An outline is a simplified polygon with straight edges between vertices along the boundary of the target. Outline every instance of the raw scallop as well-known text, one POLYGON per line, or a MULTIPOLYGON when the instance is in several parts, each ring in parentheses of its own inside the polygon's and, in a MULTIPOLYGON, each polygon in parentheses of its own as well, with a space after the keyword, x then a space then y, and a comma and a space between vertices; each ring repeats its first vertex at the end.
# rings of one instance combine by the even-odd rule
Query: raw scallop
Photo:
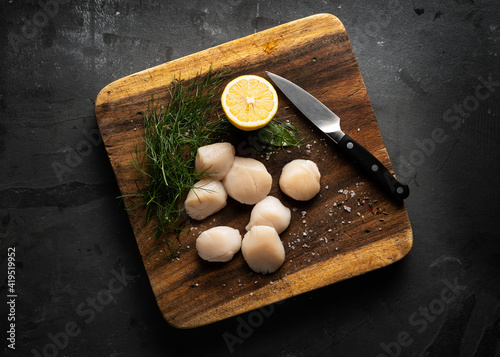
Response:
POLYGON ((320 190, 320 181, 321 175, 317 166, 312 160, 297 159, 290 162, 283 167, 279 182, 280 187, 283 192, 290 197, 299 201, 306 201, 313 198, 320 190))
POLYGON ((266 274, 275 272, 284 263, 285 257, 285 252, 284 247, 277 232, 274 228, 267 226, 253 226, 250 231, 246 233, 243 239, 241 248, 243 256, 248 265, 254 272, 266 274))
POLYGON ((208 177, 216 180, 220 180, 227 174, 233 163, 235 154, 235 150, 233 145, 227 142, 222 142, 200 147, 197 152, 195 163, 195 173, 202 173, 208 177))
POLYGON ((251 214, 250 221, 246 227, 246 230, 250 230, 254 226, 260 225, 269 226, 275 228, 278 234, 280 234, 287 228, 290 223, 291 217, 291 213, 290 209, 283 205, 278 198, 271 196, 267 196, 266 198, 256 204, 252 210, 251 214))
POLYGON ((255 159, 249 158, 245 158, 236 156, 234 159, 233 165, 222 181, 229 196, 241 203, 248 204, 256 204, 267 196, 271 190, 272 178, 263 164, 255 159))
POLYGON ((236 253, 241 249, 242 239, 240 232, 236 229, 226 226, 218 226, 209 229, 201 233, 196 240, 196 249, 200 257, 205 260, 212 262, 226 262, 232 259, 235 253, 236 253))
POLYGON ((221 182, 217 180, 203 179, 196 183, 192 189, 188 193, 185 202, 185 208, 188 215, 193 219, 202 220, 226 206, 227 200, 227 194, 225 189, 221 182))

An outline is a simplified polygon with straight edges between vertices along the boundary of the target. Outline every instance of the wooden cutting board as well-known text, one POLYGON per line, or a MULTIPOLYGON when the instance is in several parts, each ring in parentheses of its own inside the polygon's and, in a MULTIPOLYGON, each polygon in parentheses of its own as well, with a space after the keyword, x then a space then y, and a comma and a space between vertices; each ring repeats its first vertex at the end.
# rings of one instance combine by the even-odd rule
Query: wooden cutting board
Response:
MULTIPOLYGON (((277 117, 288 117, 308 138, 309 145, 275 152, 267 156, 256 156, 245 142, 234 142, 238 155, 255 157, 264 163, 273 177, 272 195, 277 197, 292 210, 292 221, 288 229, 281 234, 286 253, 285 263, 276 273, 265 275, 253 273, 245 263, 240 252, 228 263, 206 263, 199 258, 194 247, 198 234, 214 225, 229 225, 244 233, 252 207, 239 204, 230 198, 224 209, 202 222, 192 222, 190 233, 180 236, 184 250, 178 259, 164 261, 152 252, 159 243, 148 233, 151 227, 144 223, 144 209, 129 211, 129 217, 146 270, 159 307, 168 323, 179 328, 191 328, 207 324, 255 309, 309 291, 386 266, 404 257, 412 248, 412 231, 404 204, 393 200, 375 184, 319 132, 314 129, 283 95, 279 94, 280 105, 277 117), (316 162, 322 174, 320 193, 310 202, 297 202, 282 194, 278 185, 279 175, 284 164, 296 158, 306 158, 316 162)), ((167 86, 175 78, 191 79, 200 71, 205 72, 210 68, 231 70, 229 80, 245 73, 266 77, 265 71, 270 71, 291 80, 315 96, 340 116, 343 130, 364 146, 392 171, 391 163, 382 139, 347 33, 341 22, 334 15, 320 14, 285 24, 127 76, 108 85, 98 94, 95 109, 98 124, 122 195, 136 194, 138 174, 131 165, 133 146, 141 141, 143 114, 152 95, 167 96, 167 86)), ((125 205, 132 204, 125 198, 125 205)))

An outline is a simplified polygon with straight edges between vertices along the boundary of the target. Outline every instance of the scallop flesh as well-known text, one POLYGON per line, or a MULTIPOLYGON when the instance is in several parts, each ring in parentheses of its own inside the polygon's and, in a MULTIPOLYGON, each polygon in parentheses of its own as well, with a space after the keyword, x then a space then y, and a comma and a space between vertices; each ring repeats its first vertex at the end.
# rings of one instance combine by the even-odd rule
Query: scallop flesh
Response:
POLYGON ((284 262, 285 258, 285 252, 283 244, 277 232, 274 228, 267 226, 254 226, 244 236, 241 248, 243 256, 250 268, 255 272, 265 274, 274 272, 279 269, 284 262))
POLYGON ((288 163, 283 167, 279 182, 280 188, 285 194, 294 199, 300 201, 306 201, 313 198, 320 190, 320 181, 321 175, 317 166, 312 160, 297 159, 288 163))
POLYGON ((192 189, 188 193, 185 202, 185 208, 188 215, 193 219, 198 220, 202 220, 218 211, 227 205, 227 194, 225 189, 221 182, 217 180, 207 179, 202 179, 196 183, 192 189))
POLYGON ((235 156, 232 166, 222 181, 229 196, 241 203, 248 204, 256 204, 267 196, 271 190, 272 178, 266 168, 262 163, 254 159, 235 156))
POLYGON ((227 142, 220 142, 214 144, 202 146, 197 151, 195 162, 195 172, 205 175, 210 178, 217 180, 221 180, 226 175, 233 163, 235 154, 235 150, 233 145, 227 142))
POLYGON ((250 221, 246 227, 246 230, 250 230, 254 226, 260 225, 269 226, 275 228, 278 234, 280 234, 287 228, 290 223, 291 217, 291 213, 290 209, 283 205, 278 198, 272 196, 268 196, 256 204, 253 208, 251 214, 250 221))
POLYGON ((218 226, 209 229, 201 233, 196 240, 196 249, 200 257, 205 260, 212 262, 226 262, 232 259, 234 255, 241 249, 242 239, 240 232, 236 229, 226 226, 218 226))

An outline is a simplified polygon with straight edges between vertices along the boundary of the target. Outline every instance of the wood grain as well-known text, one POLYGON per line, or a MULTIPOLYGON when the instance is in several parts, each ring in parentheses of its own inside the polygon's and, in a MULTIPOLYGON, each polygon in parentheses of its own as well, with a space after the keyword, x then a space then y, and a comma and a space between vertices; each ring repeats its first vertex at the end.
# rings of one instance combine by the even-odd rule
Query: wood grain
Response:
MULTIPOLYGON (((290 104, 281 94, 277 117, 288 117, 309 139, 307 147, 276 152, 268 157, 258 156, 242 138, 229 139, 236 145, 238 155, 255 157, 264 163, 273 177, 272 194, 292 209, 292 221, 288 229, 281 234, 286 253, 286 262, 275 274, 265 275, 252 273, 239 252, 232 261, 222 264, 207 263, 201 260, 194 249, 196 237, 204 230, 217 225, 230 225, 243 233, 252 207, 239 204, 230 198, 226 208, 202 222, 193 222, 189 232, 180 237, 184 248, 190 247, 177 259, 165 261, 150 253, 158 243, 149 234, 151 226, 144 223, 144 210, 129 211, 129 217, 158 305, 166 320, 175 327, 190 328, 207 324, 386 266, 404 257, 412 247, 412 231, 404 204, 394 201, 347 159, 290 104), (316 162, 322 174, 320 194, 309 202, 297 202, 282 194, 278 186, 279 175, 284 164, 296 158, 307 158, 316 162)), ((98 123, 121 193, 125 195, 136 193, 138 174, 130 165, 133 145, 139 143, 142 130, 142 116, 152 95, 168 98, 167 85, 180 74, 187 81, 200 71, 205 72, 210 68, 231 70, 231 78, 245 74, 265 75, 266 70, 288 78, 314 95, 341 117, 343 130, 368 149, 391 170, 391 163, 385 147, 347 34, 341 22, 334 15, 320 14, 292 22, 133 74, 109 84, 98 95, 95 108, 98 123)))

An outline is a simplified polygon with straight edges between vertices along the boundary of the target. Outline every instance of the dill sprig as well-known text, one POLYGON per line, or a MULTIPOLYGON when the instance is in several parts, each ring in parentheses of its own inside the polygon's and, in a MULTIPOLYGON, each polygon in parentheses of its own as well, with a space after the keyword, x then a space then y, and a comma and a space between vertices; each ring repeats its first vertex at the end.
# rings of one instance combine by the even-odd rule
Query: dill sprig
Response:
POLYGON ((144 116, 144 134, 141 145, 135 145, 132 164, 140 173, 142 183, 136 183, 139 191, 135 196, 140 198, 139 205, 145 206, 146 211, 145 218, 146 222, 154 219, 155 238, 165 238, 160 240, 164 253, 171 258, 177 255, 181 246, 179 236, 185 225, 186 220, 183 215, 182 203, 188 190, 193 186, 200 176, 193 172, 195 156, 199 147, 214 142, 223 132, 227 131, 228 121, 219 115, 220 101, 215 99, 220 93, 219 87, 228 72, 214 72, 211 68, 203 77, 200 72, 189 84, 180 78, 174 79, 169 88, 170 97, 166 107, 161 106, 159 100, 151 99, 148 104, 148 109, 144 116))
POLYGON ((282 148, 290 146, 295 146, 300 147, 307 140, 301 134, 297 128, 284 118, 273 118, 273 120, 264 127, 256 131, 255 134, 249 134, 252 135, 256 135, 259 141, 264 147, 268 151, 271 147, 276 148, 282 148))
POLYGON ((264 154, 279 149, 283 149, 287 147, 300 147, 307 142, 308 138, 304 136, 302 132, 288 120, 288 117, 275 117, 264 127, 254 131, 243 131, 231 126, 230 131, 231 135, 237 138, 239 142, 244 143, 251 147, 256 154, 264 154))

